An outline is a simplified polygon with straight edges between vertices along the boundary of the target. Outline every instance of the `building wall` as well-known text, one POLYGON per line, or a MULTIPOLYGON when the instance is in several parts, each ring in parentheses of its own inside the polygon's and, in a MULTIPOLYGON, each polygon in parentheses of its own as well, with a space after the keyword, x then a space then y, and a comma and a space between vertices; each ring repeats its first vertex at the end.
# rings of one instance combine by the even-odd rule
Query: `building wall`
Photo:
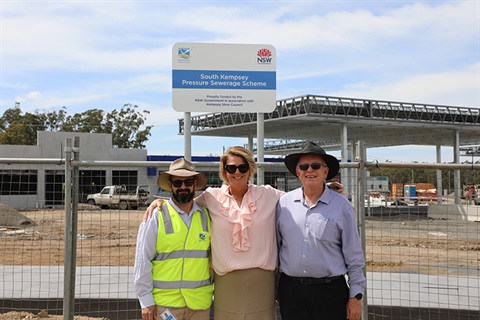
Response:
MULTIPOLYGON (((106 134, 78 133, 56 132, 49 132, 39 131, 37 134, 37 146, 0 145, 0 158, 29 159, 60 159, 64 158, 64 152, 65 142, 67 138, 79 137, 80 146, 79 149, 79 159, 85 161, 89 160, 104 161, 147 161, 147 150, 143 149, 125 149, 112 147, 112 134, 106 134)), ((0 202, 9 206, 20 209, 37 208, 42 208, 46 206, 46 189, 48 189, 46 178, 47 172, 60 171, 64 171, 64 166, 54 165, 1 164, 0 165, 0 172, 6 175, 13 175, 17 177, 25 174, 26 170, 37 170, 36 194, 2 194, 0 193, 0 202)), ((156 176, 152 177, 147 175, 147 168, 129 167, 122 168, 96 167, 95 170, 101 170, 105 171, 105 184, 108 185, 112 184, 112 170, 128 170, 137 171, 138 185, 148 185, 156 187, 156 176)), ((156 192, 156 189, 151 191, 156 192)))
POLYGON ((389 181, 388 177, 382 176, 376 176, 374 177, 370 176, 366 178, 366 192, 375 192, 388 193, 389 191, 389 181))
POLYGON ((37 134, 37 144, 41 150, 40 158, 58 158, 63 157, 64 148, 66 139, 69 138, 73 140, 74 137, 79 137, 80 145, 80 160, 109 160, 109 153, 112 148, 112 135, 110 134, 72 133, 68 132, 51 132, 39 131, 37 134))

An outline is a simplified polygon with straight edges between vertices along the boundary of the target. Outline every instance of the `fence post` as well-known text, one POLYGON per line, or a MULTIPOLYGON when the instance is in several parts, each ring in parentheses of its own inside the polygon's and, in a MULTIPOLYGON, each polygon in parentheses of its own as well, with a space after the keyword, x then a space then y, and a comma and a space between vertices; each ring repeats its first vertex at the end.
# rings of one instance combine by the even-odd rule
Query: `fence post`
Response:
POLYGON ((71 196, 72 192, 71 187, 71 171, 72 149, 72 142, 70 138, 67 138, 65 142, 65 195, 65 234, 64 263, 64 288, 63 311, 63 320, 72 320, 74 313, 74 276, 72 283, 71 274, 72 239, 71 230, 71 196))
MULTIPOLYGON (((257 113, 257 162, 264 162, 264 113, 257 113)), ((257 185, 263 185, 264 183, 264 171, 265 171, 263 166, 259 166, 257 172, 257 185)))
POLYGON ((79 169, 77 165, 72 171, 72 152, 74 161, 79 159, 78 151, 79 137, 74 137, 74 146, 72 149, 72 142, 70 138, 66 138, 65 149, 65 250, 64 254, 65 258, 64 265, 64 288, 63 311, 63 320, 74 320, 75 287, 76 265, 77 224, 78 218, 78 195, 79 169))
MULTIPOLYGON (((75 271, 76 267, 76 254, 77 242, 78 216, 79 194, 79 165, 73 166, 72 191, 72 233, 73 235, 72 240, 73 256, 72 260, 74 265, 72 266, 75 271)), ((79 161, 79 136, 75 137, 74 136, 73 158, 75 162, 79 161)))
MULTIPOLYGON (((356 209, 357 221, 360 239, 365 260, 366 262, 366 245, 365 222, 365 184, 365 170, 366 150, 364 141, 357 141, 357 150, 356 161, 358 162, 359 166, 357 170, 356 193, 356 209)), ((368 316, 367 292, 366 290, 362 302, 363 306, 362 311, 362 319, 367 320, 368 316)), ((366 278, 366 265, 363 270, 363 272, 366 278)))

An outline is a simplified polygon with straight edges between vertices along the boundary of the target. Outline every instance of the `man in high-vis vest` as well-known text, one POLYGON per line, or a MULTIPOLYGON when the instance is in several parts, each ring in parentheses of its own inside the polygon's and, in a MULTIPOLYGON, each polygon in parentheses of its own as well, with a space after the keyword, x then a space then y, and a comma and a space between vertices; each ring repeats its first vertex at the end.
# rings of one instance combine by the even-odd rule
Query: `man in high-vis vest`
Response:
POLYGON ((140 226, 137 241, 134 275, 134 287, 142 309, 142 319, 147 320, 208 320, 210 316, 210 307, 212 303, 213 289, 213 282, 210 271, 210 220, 208 210, 200 206, 193 201, 195 191, 203 189, 207 182, 204 175, 195 171, 195 165, 181 157, 170 165, 169 171, 163 172, 158 179, 159 187, 172 193, 171 199, 164 202, 160 209, 155 209, 152 218, 142 222, 140 226))

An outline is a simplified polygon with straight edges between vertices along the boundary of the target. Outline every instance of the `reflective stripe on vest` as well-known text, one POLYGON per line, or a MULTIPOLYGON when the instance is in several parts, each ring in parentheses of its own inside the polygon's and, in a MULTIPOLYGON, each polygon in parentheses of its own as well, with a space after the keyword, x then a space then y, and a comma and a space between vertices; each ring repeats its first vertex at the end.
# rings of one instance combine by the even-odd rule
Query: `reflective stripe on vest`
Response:
POLYGON ((204 286, 207 286, 213 283, 211 280, 211 277, 210 279, 201 281, 184 281, 186 280, 178 281, 153 281, 153 286, 154 288, 163 289, 175 289, 182 288, 193 289, 204 286))
POLYGON ((187 258, 209 258, 210 256, 210 251, 200 250, 177 250, 177 251, 166 253, 157 253, 154 258, 153 260, 160 261, 164 261, 168 259, 187 258))
MULTIPOLYGON (((161 213, 162 211, 162 217, 164 221, 165 233, 168 234, 172 234, 173 232, 173 228, 170 215, 169 213, 167 201, 162 204, 161 213)), ((200 205, 201 218, 202 228, 205 232, 209 232, 208 226, 208 222, 207 220, 208 218, 205 212, 201 206, 200 205)))

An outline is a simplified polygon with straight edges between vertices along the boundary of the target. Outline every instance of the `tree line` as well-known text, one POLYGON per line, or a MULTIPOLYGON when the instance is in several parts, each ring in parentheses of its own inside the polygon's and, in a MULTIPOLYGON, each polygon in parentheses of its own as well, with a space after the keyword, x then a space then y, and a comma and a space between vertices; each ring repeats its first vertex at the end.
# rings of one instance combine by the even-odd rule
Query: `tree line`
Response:
POLYGON ((66 107, 63 107, 58 110, 42 112, 36 109, 33 113, 29 112, 23 113, 18 102, 15 107, 7 109, 0 118, 0 144, 11 145, 37 145, 37 131, 66 132, 99 133, 107 133, 112 134, 112 146, 119 148, 144 148, 153 126, 145 126, 146 117, 150 112, 146 110, 139 111, 138 105, 126 104, 120 108, 120 110, 115 109, 109 113, 101 109, 93 109, 71 115, 68 115, 66 107))

